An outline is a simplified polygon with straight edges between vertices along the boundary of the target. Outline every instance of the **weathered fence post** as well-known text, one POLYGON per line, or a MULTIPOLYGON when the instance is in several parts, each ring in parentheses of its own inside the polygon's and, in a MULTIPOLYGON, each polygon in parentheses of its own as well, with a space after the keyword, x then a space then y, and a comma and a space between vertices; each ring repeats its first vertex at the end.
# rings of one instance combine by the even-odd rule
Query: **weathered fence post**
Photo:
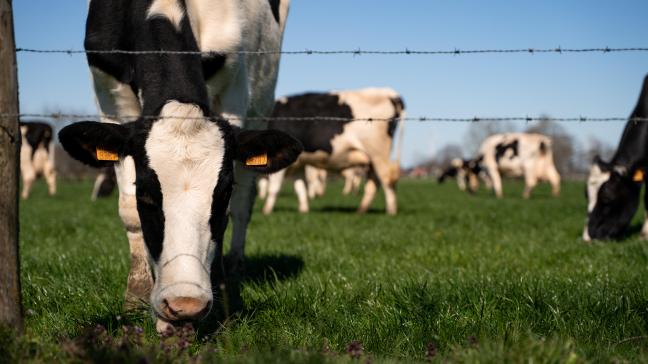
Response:
MULTIPOLYGON (((0 117, 0 323, 18 330, 22 330, 22 316, 20 286, 18 244, 18 191, 20 135, 18 117, 0 117)), ((0 0, 0 114, 18 114, 18 95, 17 72, 13 24, 12 0, 0 0)))

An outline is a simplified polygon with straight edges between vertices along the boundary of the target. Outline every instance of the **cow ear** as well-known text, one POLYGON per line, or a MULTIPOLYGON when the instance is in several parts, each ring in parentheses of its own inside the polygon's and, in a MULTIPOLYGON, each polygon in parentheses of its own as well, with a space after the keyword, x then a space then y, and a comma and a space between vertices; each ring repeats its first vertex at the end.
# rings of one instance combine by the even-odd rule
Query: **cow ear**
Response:
POLYGON ((240 131, 236 130, 235 133, 237 144, 236 159, 242 163, 246 169, 253 170, 262 173, 273 173, 285 168, 294 163, 303 149, 302 144, 297 140, 288 134, 275 130, 246 130, 240 131))
POLYGON ((62 129, 58 134, 60 143, 69 155, 83 163, 97 168, 111 165, 118 161, 124 154, 125 147, 128 137, 128 130, 124 125, 86 121, 71 124, 62 129))

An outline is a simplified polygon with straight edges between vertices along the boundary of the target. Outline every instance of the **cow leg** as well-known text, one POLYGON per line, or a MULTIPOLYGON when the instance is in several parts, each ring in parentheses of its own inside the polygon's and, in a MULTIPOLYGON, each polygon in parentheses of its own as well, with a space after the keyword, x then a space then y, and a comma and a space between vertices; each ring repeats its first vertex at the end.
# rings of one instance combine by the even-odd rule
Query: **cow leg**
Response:
POLYGON ((56 172, 54 167, 52 161, 47 161, 44 167, 44 172, 43 172, 46 182, 48 186, 48 192, 50 196, 51 196, 55 195, 57 191, 56 178, 56 172))
POLYGON ((144 304, 148 303, 153 284, 153 279, 150 267, 148 261, 148 254, 145 245, 138 212, 135 191, 135 167, 132 157, 128 157, 119 164, 114 167, 119 188, 119 214, 125 227, 129 243, 130 253, 130 270, 128 276, 124 308, 127 310, 138 309, 144 304))
POLYGON ((263 177, 258 179, 257 186, 258 197, 262 200, 265 200, 268 194, 268 189, 269 181, 268 177, 263 177))
POLYGON ((535 171, 535 166, 527 166, 524 170, 524 192, 522 193, 522 197, 527 198, 531 198, 531 192, 535 187, 538 183, 538 177, 535 171))
POLYGON ((303 179, 297 178, 294 183, 294 188, 298 198, 299 204, 299 213, 309 213, 309 201, 308 203, 309 198, 307 190, 306 185, 303 179))
MULTIPOLYGON (((644 211, 645 215, 644 219, 644 223, 642 227, 641 233, 640 235, 643 240, 648 240, 648 193, 644 193, 644 211)), ((644 186, 645 184, 647 191, 648 189, 648 180, 647 178, 644 182, 644 186)))
POLYGON ((365 184, 363 197, 360 204, 359 208, 357 212, 363 214, 367 212, 369 208, 375 197, 376 191, 377 191, 377 187, 380 182, 378 178, 372 168, 368 173, 367 180, 365 184))
POLYGON ((22 173, 23 187, 21 195, 22 199, 26 199, 29 197, 32 187, 33 184, 36 178, 36 175, 32 168, 28 168, 23 170, 22 169, 22 173))
POLYGON ((98 197, 101 186, 103 184, 107 177, 105 171, 101 171, 97 176, 94 184, 92 193, 91 198, 92 201, 96 201, 98 197))
MULTIPOLYGON (((228 258, 236 265, 240 264, 244 256, 244 251, 246 238, 247 226, 249 224, 256 195, 256 172, 250 171, 245 169, 238 161, 235 165, 235 181, 236 181, 230 203, 230 208, 231 218, 233 226, 231 246, 228 258)), ((266 203, 270 199, 271 195, 270 193, 267 198, 266 203)), ((272 175, 269 180, 272 181, 272 175)))
POLYGON ((389 215, 397 215, 397 200, 395 188, 397 182, 398 176, 394 171, 394 167, 392 163, 388 161, 377 161, 375 160, 371 162, 378 177, 385 194, 386 208, 386 213, 389 215))
MULTIPOLYGON (((307 182, 306 187, 307 185, 307 192, 308 198, 313 199, 317 196, 319 179, 318 170, 311 166, 306 165, 308 166, 304 166, 304 172, 305 178, 307 182)), ((298 186, 295 184, 295 188, 298 186)))
POLYGON ((547 174, 547 178, 552 187, 552 195, 555 197, 559 197, 560 193, 560 185, 561 179, 560 175, 556 169, 554 166, 550 167, 547 174))
POLYGON ((353 191, 355 182, 353 170, 349 168, 342 170, 341 174, 344 178, 343 196, 344 195, 348 195, 353 191))
POLYGON ((262 212, 267 215, 271 214, 273 210, 278 195, 280 191, 284 176, 285 176, 286 171, 285 169, 278 172, 271 174, 268 178, 268 193, 262 212))
POLYGON ((488 170, 488 174, 490 178, 492 185, 492 187, 494 191, 497 198, 501 198, 503 197, 502 186, 502 181, 499 172, 496 167, 493 168, 489 167, 488 170))

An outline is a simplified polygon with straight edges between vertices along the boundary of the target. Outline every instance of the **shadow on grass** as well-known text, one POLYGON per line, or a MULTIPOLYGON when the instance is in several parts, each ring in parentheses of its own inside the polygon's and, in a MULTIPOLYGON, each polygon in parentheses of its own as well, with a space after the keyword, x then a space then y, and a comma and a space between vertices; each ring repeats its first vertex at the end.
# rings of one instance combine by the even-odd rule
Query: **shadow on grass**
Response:
POLYGON ((293 278, 299 275, 305 266, 302 258, 294 255, 281 254, 246 256, 244 271, 239 274, 230 269, 226 280, 225 290, 215 292, 213 309, 209 316, 199 325, 198 332, 199 337, 204 338, 214 334, 228 326, 228 321, 242 315, 251 313, 246 310, 241 294, 242 286, 247 283, 260 284, 267 283, 273 286, 276 282, 293 278))
MULTIPOLYGON (((331 212, 339 213, 343 213, 356 214, 358 208, 350 206, 321 206, 323 207, 311 208, 312 213, 333 213, 331 212)), ((365 214, 385 214, 384 209, 374 208, 370 208, 365 214)))
POLYGON ((302 258, 294 255, 279 254, 275 255, 260 255, 247 257, 245 263, 245 271, 242 277, 242 282, 251 282, 260 283, 269 282, 271 283, 277 280, 284 280, 296 277, 303 270, 304 262, 302 258))

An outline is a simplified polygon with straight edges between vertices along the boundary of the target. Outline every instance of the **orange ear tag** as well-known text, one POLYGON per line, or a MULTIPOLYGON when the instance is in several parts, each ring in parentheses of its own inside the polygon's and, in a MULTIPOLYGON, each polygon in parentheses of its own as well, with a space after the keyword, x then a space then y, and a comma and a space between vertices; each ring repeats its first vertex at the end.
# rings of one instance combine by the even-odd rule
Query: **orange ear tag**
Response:
POLYGON ((268 155, 265 153, 260 155, 249 157, 246 161, 246 166, 267 166, 268 162, 268 155))
POLYGON ((637 169, 633 177, 633 181, 638 182, 643 182, 644 178, 644 173, 642 169, 637 169))
POLYGON ((96 156, 98 161, 118 161, 119 159, 118 154, 114 152, 103 149, 97 146, 96 151, 96 156))

